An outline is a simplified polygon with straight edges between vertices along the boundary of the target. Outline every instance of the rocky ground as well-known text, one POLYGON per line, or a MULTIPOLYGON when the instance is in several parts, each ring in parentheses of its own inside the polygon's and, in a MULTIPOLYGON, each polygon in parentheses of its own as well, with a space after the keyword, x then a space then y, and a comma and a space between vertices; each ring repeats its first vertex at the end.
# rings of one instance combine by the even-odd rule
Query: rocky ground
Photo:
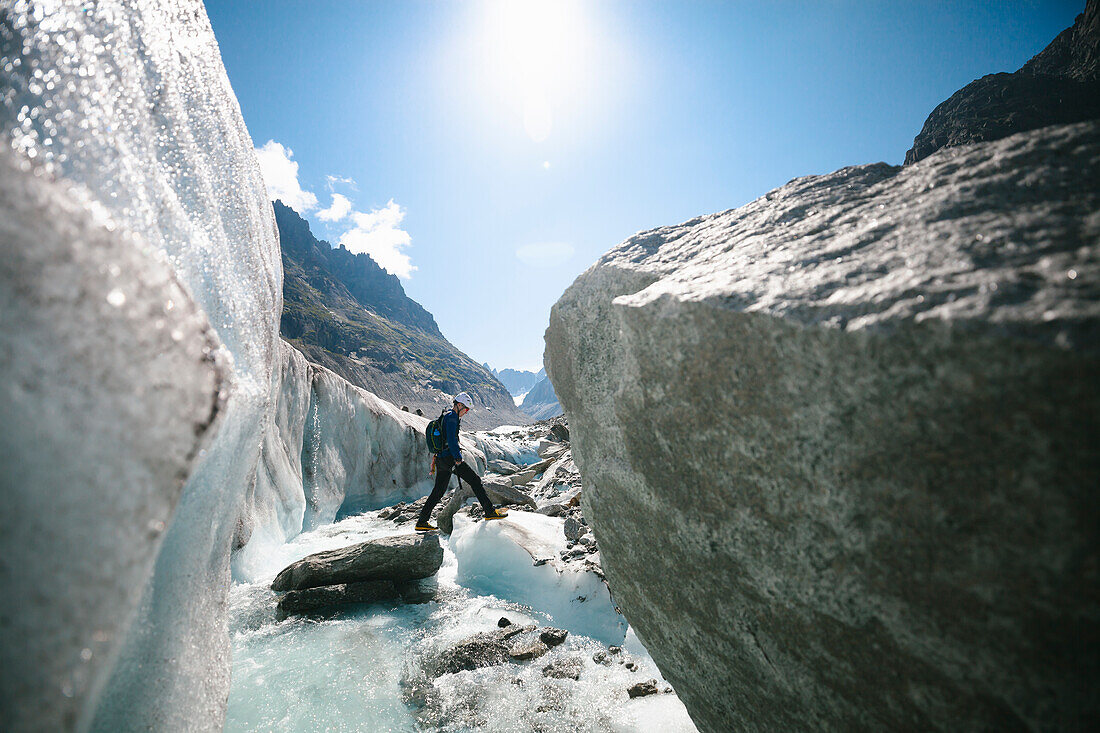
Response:
MULTIPOLYGON (((517 465, 501 458, 487 460, 489 469, 482 478, 486 491, 496 505, 506 507, 511 511, 528 511, 562 519, 567 548, 553 561, 556 566, 578 565, 603 577, 598 544, 581 509, 582 486, 579 472, 572 456, 568 427, 564 417, 556 417, 502 434, 514 440, 534 444, 541 461, 528 465, 517 465)), ((432 512, 432 520, 445 530, 451 526, 454 514, 460 512, 474 519, 482 519, 483 510, 467 486, 457 487, 458 479, 451 477, 452 488, 432 512)), ((379 516, 399 524, 415 522, 425 502, 424 497, 412 502, 400 502, 380 511, 379 516)), ((551 558, 539 558, 534 561, 541 564, 549 563, 551 558)))

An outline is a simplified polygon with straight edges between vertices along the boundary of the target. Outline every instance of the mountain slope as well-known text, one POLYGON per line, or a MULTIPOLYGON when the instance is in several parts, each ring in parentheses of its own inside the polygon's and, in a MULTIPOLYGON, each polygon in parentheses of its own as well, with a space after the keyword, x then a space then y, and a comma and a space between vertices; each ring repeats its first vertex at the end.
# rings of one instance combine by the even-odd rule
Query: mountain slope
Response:
POLYGON ((343 247, 335 248, 313 236, 306 221, 290 208, 276 200, 274 209, 281 242, 284 276, 281 335, 306 354, 309 359, 328 368, 353 383, 399 405, 431 415, 450 402, 451 396, 464 389, 475 399, 475 409, 464 418, 464 426, 474 429, 531 422, 531 418, 516 408, 508 391, 491 373, 446 341, 429 312, 406 295, 397 278, 385 272, 368 255, 351 253, 343 247))
POLYGON ((544 370, 540 370, 540 378, 523 400, 522 407, 525 412, 538 420, 548 419, 564 414, 553 387, 544 370))

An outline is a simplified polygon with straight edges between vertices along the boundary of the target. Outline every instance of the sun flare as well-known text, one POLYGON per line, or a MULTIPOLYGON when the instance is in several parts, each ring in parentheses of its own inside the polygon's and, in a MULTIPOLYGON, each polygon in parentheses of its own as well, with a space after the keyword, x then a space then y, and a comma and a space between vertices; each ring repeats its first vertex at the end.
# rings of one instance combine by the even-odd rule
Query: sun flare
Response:
POLYGON ((585 19, 578 2, 556 0, 498 0, 488 5, 486 40, 490 69, 497 80, 522 106, 524 130, 533 141, 542 142, 549 137, 553 129, 555 108, 583 82, 582 76, 585 60, 585 19))

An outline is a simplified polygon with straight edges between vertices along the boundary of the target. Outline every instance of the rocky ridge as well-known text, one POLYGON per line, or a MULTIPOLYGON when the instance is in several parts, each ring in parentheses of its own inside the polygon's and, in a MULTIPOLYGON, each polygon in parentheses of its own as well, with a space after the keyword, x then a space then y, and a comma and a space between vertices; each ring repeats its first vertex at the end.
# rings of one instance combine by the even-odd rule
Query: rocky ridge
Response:
POLYGON ((525 413, 529 414, 536 419, 543 420, 563 415, 563 410, 554 391, 553 386, 548 378, 544 375, 531 389, 525 397, 521 406, 525 413))
POLYGON ((1010 135, 1051 125, 1072 123, 1100 118, 1100 0, 1088 0, 1085 10, 1077 17, 1073 26, 1065 30, 1044 49, 1016 72, 989 74, 961 89, 933 110, 905 157, 905 165, 915 163, 942 148, 1001 139, 1010 135))

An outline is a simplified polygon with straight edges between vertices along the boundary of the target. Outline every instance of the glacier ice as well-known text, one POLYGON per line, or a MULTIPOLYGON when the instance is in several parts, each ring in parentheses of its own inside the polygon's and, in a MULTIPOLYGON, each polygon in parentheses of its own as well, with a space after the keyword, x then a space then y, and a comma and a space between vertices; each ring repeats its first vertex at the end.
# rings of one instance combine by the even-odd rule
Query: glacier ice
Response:
MULTIPOLYGON (((169 518, 170 496, 152 513, 167 523, 149 583, 128 578, 142 594, 136 613, 129 613, 127 597, 99 598, 101 615, 131 619, 128 633, 107 642, 118 662, 101 666, 94 684, 79 713, 81 727, 95 714, 95 728, 217 728, 221 724, 229 681, 228 637, 225 612, 229 557, 241 502, 251 484, 274 395, 273 369, 281 303, 281 264, 273 214, 247 132, 201 2, 121 2, 6 4, 0 9, 0 66, 4 71, 0 108, 0 145, 16 154, 19 170, 5 169, 6 184, 17 190, 32 186, 32 178, 64 181, 84 210, 73 218, 94 219, 120 242, 131 238, 167 263, 208 319, 224 347, 223 360, 233 368, 217 434, 190 475, 169 518)), ((127 544, 114 523, 91 524, 65 516, 76 556, 114 542, 116 554, 144 566, 156 548, 147 542, 127 544)), ((88 500, 125 507, 132 488, 106 480, 116 470, 122 477, 125 457, 107 450, 101 459, 82 468, 102 474, 88 500)), ((127 352, 106 351, 88 388, 100 389, 112 372, 121 376, 133 372, 127 352)), ((114 247, 101 247, 90 253, 87 269, 102 268, 109 274, 127 265, 114 247)), ((151 308, 133 311, 135 333, 179 323, 151 308)), ((135 435, 156 435, 161 414, 135 408, 131 428, 135 435)), ((141 304, 150 297, 127 291, 129 274, 107 296, 109 305, 141 304)), ((45 220, 61 233, 71 223, 60 209, 45 220)), ((162 308, 191 308, 186 298, 172 298, 161 293, 162 308)), ((61 291, 81 285, 76 273, 53 285, 61 291)), ((79 460, 79 451, 57 456, 58 463, 79 460)), ((23 428, 29 432, 49 414, 44 412, 23 428)), ((147 396, 134 381, 136 405, 147 396)), ((190 337, 183 330, 172 328, 168 337, 190 337)), ((127 519, 145 525, 144 512, 127 519)), ((181 371, 184 389, 191 380, 181 371)))
POLYGON ((222 393, 230 374, 213 329, 165 261, 140 238, 90 210, 71 186, 23 170, 17 156, 0 147, 0 415, 0 452, 5 458, 0 478, 0 538, 0 696, 4 701, 4 728, 13 730, 85 727, 112 666, 192 464, 213 430, 215 416, 224 409, 222 393))
POLYGON ((512 511, 505 520, 490 522, 475 522, 463 514, 456 515, 449 544, 458 561, 457 582, 466 587, 530 606, 548 615, 554 624, 571 631, 614 645, 622 644, 627 628, 626 621, 616 608, 604 579, 592 572, 570 566, 558 567, 557 558, 566 545, 561 520, 529 512, 512 511))
MULTIPOLYGON (((249 584, 301 533, 324 535, 326 522, 427 492, 428 455, 421 435, 427 419, 404 412, 313 364, 278 337, 282 272, 273 214, 248 136, 201 2, 107 1, 0 4, 0 180, 1 312, 0 399, 5 415, 0 447, 19 461, 3 478, 6 564, 1 567, 4 701, 17 700, 4 724, 12 729, 215 730, 222 725, 230 683, 228 612, 230 577, 249 584)), ((501 435, 463 435, 466 459, 483 473, 488 455, 527 465, 539 459, 532 445, 501 435)), ((623 630, 594 604, 577 614, 562 606, 555 614, 610 638, 620 638, 623 630)), ((487 554, 466 552, 472 581, 487 554)), ((561 588, 584 593, 592 579, 572 578, 561 588)))

